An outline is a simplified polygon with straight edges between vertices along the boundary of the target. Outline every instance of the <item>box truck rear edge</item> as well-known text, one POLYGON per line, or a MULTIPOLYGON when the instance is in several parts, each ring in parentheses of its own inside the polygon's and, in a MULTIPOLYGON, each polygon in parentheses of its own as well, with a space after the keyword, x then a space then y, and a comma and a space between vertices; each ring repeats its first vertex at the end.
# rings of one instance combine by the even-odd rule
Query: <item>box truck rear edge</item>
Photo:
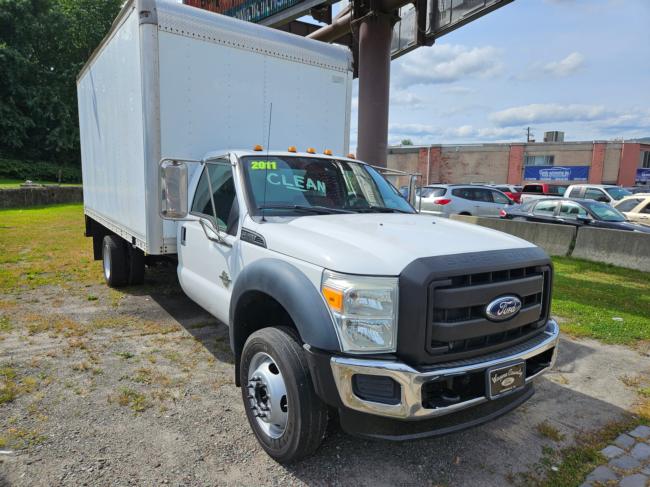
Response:
MULTIPOLYGON (((158 164, 163 156, 199 161, 208 152, 218 150, 249 149, 270 137, 270 149, 285 149, 289 146, 325 147, 339 154, 348 153, 352 72, 350 51, 341 46, 333 46, 172 2, 147 0, 127 2, 111 30, 79 74, 78 90, 85 214, 90 218, 88 231, 101 240, 107 231, 121 236, 135 247, 150 255, 176 253, 176 223, 162 220, 159 215, 158 164), (269 132, 270 105, 274 108, 272 126, 269 132)), ((95 246, 95 258, 101 258, 99 241, 95 246)))

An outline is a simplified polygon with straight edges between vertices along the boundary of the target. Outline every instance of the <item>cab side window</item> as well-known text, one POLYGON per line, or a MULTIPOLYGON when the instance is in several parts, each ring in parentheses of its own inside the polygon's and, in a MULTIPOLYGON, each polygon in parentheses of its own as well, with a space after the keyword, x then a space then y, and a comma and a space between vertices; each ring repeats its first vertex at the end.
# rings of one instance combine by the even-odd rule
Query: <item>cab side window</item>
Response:
POLYGON ((576 219, 579 217, 586 217, 588 216, 587 212, 584 208, 577 204, 569 202, 563 202, 560 208, 559 216, 563 218, 570 219, 576 219))
POLYGON ((194 198, 191 209, 191 213, 211 219, 229 234, 236 235, 238 228, 238 208, 232 171, 232 167, 228 164, 205 164, 194 198), (212 189, 212 199, 210 193, 210 185, 212 189), (214 212, 212 205, 214 199, 214 212))
POLYGON ((639 213, 648 214, 650 214, 650 203, 648 203, 645 207, 640 210, 639 213))
POLYGON ((567 197, 576 198, 580 198, 581 188, 577 187, 573 187, 570 192, 567 196, 567 197))
POLYGON ((553 216, 554 213, 558 205, 558 201, 542 201, 537 204, 534 209, 533 214, 537 215, 548 216, 553 216))
POLYGON ((473 190, 474 196, 473 200, 486 203, 493 203, 492 192, 491 190, 480 188, 474 188, 473 190))
POLYGON ((609 201, 609 199, 605 196, 604 192, 599 189, 595 188, 587 188, 585 192, 584 198, 586 199, 590 199, 598 201, 609 201))
POLYGON ((616 205, 616 209, 622 212, 627 212, 631 211, 639 204, 643 201, 643 199, 637 198, 631 198, 633 199, 628 199, 616 205))
POLYGON ((510 200, 503 194, 499 193, 495 191, 491 191, 494 203, 503 204, 509 204, 510 200))
POLYGON ((452 195, 461 198, 468 200, 474 200, 475 196, 472 188, 458 188, 452 190, 452 195))

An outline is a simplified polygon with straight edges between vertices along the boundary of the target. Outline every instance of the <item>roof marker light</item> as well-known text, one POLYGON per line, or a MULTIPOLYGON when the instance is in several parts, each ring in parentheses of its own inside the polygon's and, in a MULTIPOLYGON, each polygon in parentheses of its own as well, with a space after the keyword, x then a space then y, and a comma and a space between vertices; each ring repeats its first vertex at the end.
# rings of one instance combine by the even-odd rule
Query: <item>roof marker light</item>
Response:
POLYGON ((253 149, 255 151, 263 151, 263 147, 261 145, 257 144, 256 144, 253 149))
POLYGON ((297 152, 297 150, 296 146, 289 146, 287 150, 288 152, 295 153, 297 152))
POLYGON ((331 156, 332 154, 332 150, 328 149, 325 149, 323 153, 325 154, 323 155, 331 156))
POLYGON ((354 153, 350 153, 346 156, 350 159, 356 159, 356 157, 354 153))
POLYGON ((316 152, 315 148, 311 147, 307 148, 306 152, 310 154, 316 154, 316 152))

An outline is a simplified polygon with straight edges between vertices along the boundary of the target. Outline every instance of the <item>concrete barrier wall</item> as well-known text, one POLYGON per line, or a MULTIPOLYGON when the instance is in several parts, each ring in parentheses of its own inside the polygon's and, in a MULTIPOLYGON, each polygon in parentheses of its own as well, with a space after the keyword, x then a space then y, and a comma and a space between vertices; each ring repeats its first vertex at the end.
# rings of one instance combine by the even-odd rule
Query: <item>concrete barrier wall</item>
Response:
POLYGON ((577 228, 573 226, 509 220, 459 215, 452 215, 450 219, 471 223, 490 228, 514 235, 537 245, 544 249, 549 255, 566 256, 615 265, 621 267, 650 272, 650 234, 634 232, 588 227, 577 228))
POLYGON ((582 227, 578 231, 574 249, 571 256, 577 258, 593 261, 607 263, 622 267, 650 272, 650 234, 617 230, 582 227))
POLYGON ((471 223, 501 231, 519 237, 543 248, 549 255, 560 256, 568 256, 576 235, 576 230, 574 226, 551 224, 542 224, 531 222, 506 220, 494 218, 490 218, 459 215, 451 215, 450 219, 471 223))
POLYGON ((5 189, 0 189, 0 208, 12 208, 36 206, 67 203, 78 203, 83 201, 83 192, 81 187, 67 187, 62 187, 25 188, 5 189))

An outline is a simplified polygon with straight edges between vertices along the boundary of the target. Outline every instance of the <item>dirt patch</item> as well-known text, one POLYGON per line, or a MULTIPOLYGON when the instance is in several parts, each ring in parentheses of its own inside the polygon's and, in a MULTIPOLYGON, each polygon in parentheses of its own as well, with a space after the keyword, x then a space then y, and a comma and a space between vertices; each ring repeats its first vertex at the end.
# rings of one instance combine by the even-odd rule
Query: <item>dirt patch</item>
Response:
MULTIPOLYGON (((494 422, 469 431, 437 439, 399 443, 360 440, 346 435, 333 423, 324 444, 314 457, 291 467, 277 465, 260 449, 246 421, 239 390, 233 384, 233 359, 228 346, 228 329, 182 295, 172 265, 148 271, 146 285, 117 292, 88 282, 43 286, 17 294, 6 294, 0 301, 0 382, 8 396, 0 405, 0 484, 21 485, 143 484, 206 485, 277 485, 503 485, 537 464, 545 451, 566 447, 582 431, 596 429, 623 416, 635 406, 638 386, 631 386, 628 379, 650 369, 650 359, 634 350, 586 341, 563 340, 556 370, 539 381, 536 395, 518 410, 494 422)), ((93 263, 94 271, 99 275, 99 263, 93 263)))

